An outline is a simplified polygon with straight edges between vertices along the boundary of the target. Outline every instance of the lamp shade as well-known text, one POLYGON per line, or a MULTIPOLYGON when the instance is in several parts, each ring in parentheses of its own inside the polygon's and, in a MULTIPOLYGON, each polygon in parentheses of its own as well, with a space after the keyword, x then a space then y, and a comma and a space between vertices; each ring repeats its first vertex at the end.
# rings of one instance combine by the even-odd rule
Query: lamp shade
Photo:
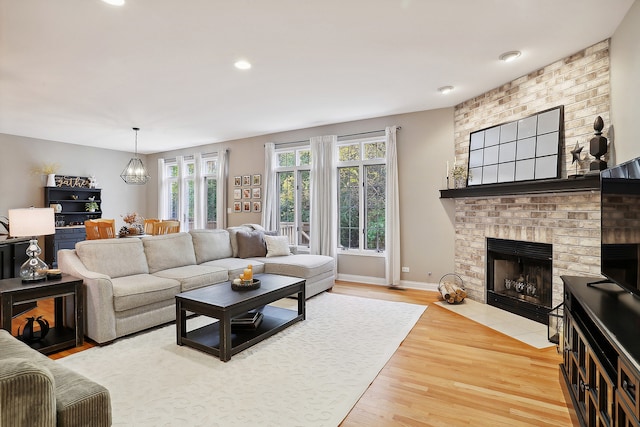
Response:
POLYGON ((53 208, 25 208, 21 209, 9 209, 8 214, 10 229, 10 235, 13 237, 28 237, 55 234, 54 212, 53 208))

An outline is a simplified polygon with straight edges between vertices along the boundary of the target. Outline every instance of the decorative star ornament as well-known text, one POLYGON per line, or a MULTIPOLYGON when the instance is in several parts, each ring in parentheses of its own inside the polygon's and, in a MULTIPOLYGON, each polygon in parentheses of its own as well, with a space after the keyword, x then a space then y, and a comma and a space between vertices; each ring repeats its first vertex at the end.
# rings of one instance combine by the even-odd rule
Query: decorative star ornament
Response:
POLYGON ((577 141, 576 144, 574 148, 571 152, 572 156, 572 164, 576 162, 577 160, 578 162, 582 159, 580 159, 580 154, 583 148, 581 145, 580 147, 577 141))

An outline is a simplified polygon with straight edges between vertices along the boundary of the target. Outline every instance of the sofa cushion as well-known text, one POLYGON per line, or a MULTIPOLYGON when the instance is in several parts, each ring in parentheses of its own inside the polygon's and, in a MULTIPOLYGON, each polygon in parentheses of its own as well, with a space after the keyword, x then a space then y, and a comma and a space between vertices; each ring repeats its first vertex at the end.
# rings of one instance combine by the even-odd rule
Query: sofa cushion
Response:
MULTIPOLYGON (((4 355, 28 360, 45 369, 52 375, 55 388, 55 405, 54 424, 57 417, 57 426, 70 426, 89 425, 99 427, 111 426, 111 406, 109 393, 106 388, 71 370, 33 349, 24 343, 11 336, 8 332, 0 329, 0 359, 4 359, 4 355)), ((46 402, 39 402, 38 406, 42 411, 42 405, 46 402)), ((43 425, 39 422, 32 425, 43 425)), ((32 406, 30 410, 35 410, 32 406)))
POLYGON ((180 282, 181 286, 181 292, 214 284, 227 281, 228 279, 228 272, 225 268, 207 265, 187 265, 189 266, 178 267, 161 271, 154 273, 154 276, 162 277, 176 280, 180 282))
POLYGON ((107 275, 112 278, 149 273, 147 262, 142 242, 137 238, 125 238, 121 239, 112 239, 90 240, 78 242, 75 246, 77 255, 84 265, 88 270, 107 275))
POLYGON ((182 232, 164 235, 151 236, 142 238, 143 243, 149 269, 149 273, 154 273, 159 271, 177 267, 196 264, 196 259, 191 234, 182 232))
POLYGON ((230 258, 225 258, 205 263, 203 265, 219 267, 228 271, 228 280, 232 280, 239 277, 244 271, 250 263, 254 274, 259 274, 264 272, 264 264, 261 262, 254 259, 230 258))
POLYGON ((266 253, 266 257, 286 256, 291 254, 289 247, 288 237, 284 236, 273 236, 265 235, 264 237, 266 245, 267 252, 266 253))
POLYGON ((191 233, 196 259, 196 263, 199 264, 213 260, 231 257, 233 253, 230 240, 229 231, 221 229, 209 230, 200 229, 198 230, 189 230, 190 235, 191 233))
POLYGON ((114 304, 115 311, 123 311, 161 301, 173 299, 180 291, 180 282, 173 279, 160 277, 148 274, 142 274, 112 279, 114 304))
POLYGON ((279 274, 289 276, 304 278, 310 278, 326 272, 334 270, 334 260, 332 257, 321 255, 298 254, 294 256, 272 257, 257 258, 256 260, 265 263, 264 273, 279 274))

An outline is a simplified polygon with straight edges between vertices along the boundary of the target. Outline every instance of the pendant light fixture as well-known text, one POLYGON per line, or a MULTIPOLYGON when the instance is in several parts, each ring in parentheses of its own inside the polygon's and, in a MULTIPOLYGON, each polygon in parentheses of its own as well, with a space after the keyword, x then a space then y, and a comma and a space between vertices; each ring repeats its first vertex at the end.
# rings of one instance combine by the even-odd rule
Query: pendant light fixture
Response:
POLYGON ((137 137, 139 128, 135 127, 133 129, 135 132, 135 154, 133 158, 131 158, 129 162, 125 168, 120 175, 124 182, 128 184, 138 185, 142 185, 146 184, 150 177, 147 171, 142 162, 138 157, 137 150, 137 137))

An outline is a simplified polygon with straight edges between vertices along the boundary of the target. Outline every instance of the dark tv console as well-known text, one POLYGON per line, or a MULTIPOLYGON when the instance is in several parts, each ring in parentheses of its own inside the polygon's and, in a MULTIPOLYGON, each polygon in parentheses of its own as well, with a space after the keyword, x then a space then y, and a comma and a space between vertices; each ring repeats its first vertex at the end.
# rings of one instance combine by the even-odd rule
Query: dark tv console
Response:
POLYGON ((622 292, 617 284, 601 282, 596 286, 587 285, 599 279, 591 277, 561 276, 564 283, 564 337, 563 362, 560 366, 561 381, 574 406, 578 422, 582 426, 640 426, 640 299, 628 292, 622 292))

